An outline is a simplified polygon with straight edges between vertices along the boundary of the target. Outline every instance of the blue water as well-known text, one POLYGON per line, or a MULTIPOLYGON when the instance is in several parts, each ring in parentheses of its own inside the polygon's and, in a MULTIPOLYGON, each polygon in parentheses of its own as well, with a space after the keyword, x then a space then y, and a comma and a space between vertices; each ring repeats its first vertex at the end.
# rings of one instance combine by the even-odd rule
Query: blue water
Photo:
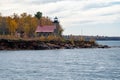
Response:
POLYGON ((108 45, 112 47, 120 47, 120 41, 97 41, 99 44, 108 45))
POLYGON ((23 51, 0 51, 0 80, 120 80, 120 48, 115 48, 101 49, 95 48, 97 49, 70 49, 52 50, 41 50, 33 51, 35 50, 23 51))

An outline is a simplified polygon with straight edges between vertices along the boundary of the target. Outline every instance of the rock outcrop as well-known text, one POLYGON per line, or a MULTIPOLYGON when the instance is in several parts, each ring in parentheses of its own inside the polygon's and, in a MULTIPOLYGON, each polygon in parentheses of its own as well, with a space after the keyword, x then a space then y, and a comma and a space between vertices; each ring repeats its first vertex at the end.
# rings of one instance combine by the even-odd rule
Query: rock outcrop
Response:
POLYGON ((40 50, 55 49, 66 49, 81 48, 109 48, 109 46, 105 45, 98 45, 97 43, 88 41, 76 41, 72 42, 68 40, 64 41, 46 41, 32 40, 26 40, 28 41, 24 40, 13 40, 1 39, 0 42, 0 50, 40 50))

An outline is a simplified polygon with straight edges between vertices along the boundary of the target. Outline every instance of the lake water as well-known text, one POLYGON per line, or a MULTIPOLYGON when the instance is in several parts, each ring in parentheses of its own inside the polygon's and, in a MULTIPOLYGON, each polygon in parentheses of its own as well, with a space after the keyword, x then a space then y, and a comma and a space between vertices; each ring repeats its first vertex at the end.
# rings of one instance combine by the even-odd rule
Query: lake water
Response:
MULTIPOLYGON (((95 48, 97 49, 70 49, 52 50, 40 50, 34 51, 36 50, 22 51, 0 51, 0 80, 120 80, 120 48, 115 48, 101 49, 95 48)), ((113 45, 115 43, 114 41, 113 45)), ((120 41, 119 44, 120 46, 120 41)))
POLYGON ((120 41, 96 41, 100 44, 109 45, 109 46, 114 47, 120 47, 120 41))

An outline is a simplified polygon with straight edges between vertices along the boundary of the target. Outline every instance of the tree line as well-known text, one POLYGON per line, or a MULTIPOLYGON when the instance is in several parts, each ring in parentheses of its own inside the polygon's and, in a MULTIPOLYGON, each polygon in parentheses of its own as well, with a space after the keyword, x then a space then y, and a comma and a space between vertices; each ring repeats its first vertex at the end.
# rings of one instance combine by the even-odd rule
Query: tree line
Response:
POLYGON ((17 34, 15 33, 18 33, 26 35, 28 37, 34 37, 35 35, 35 31, 38 25, 44 26, 48 25, 50 25, 48 26, 53 25, 53 23, 51 19, 49 17, 45 17, 41 15, 41 16, 36 14, 35 16, 30 15, 32 14, 23 13, 19 15, 15 13, 11 16, 2 16, 0 13, 0 35, 13 35, 13 36, 17 34))

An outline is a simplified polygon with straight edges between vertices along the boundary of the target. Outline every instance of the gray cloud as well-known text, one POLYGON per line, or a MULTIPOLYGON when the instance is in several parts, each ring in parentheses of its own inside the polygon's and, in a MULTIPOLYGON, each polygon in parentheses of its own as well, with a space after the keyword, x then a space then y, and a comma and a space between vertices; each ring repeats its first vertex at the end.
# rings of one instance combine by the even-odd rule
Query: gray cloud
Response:
POLYGON ((54 3, 60 1, 83 1, 81 0, 33 0, 31 1, 27 0, 30 1, 28 2, 32 4, 36 4, 49 3, 54 3))
POLYGON ((82 0, 34 0, 28 1, 30 0, 22 1, 11 0, 11 2, 9 2, 13 4, 10 4, 12 5, 8 4, 10 7, 8 8, 4 7, 4 11, 2 7, 1 10, 1 11, 8 12, 9 14, 10 9, 12 13, 17 12, 17 13, 21 12, 21 13, 26 11, 26 12, 34 14, 34 12, 39 11, 43 12, 43 14, 44 14, 51 17, 57 16, 61 18, 64 22, 63 23, 65 24, 78 23, 82 24, 95 22, 97 23, 110 22, 110 23, 115 21, 117 19, 118 21, 118 14, 120 11, 118 7, 119 7, 119 3, 120 2, 111 0, 110 2, 108 1, 105 2, 103 1, 99 3, 98 1, 90 0, 92 1, 84 0, 86 1, 82 0), (41 4, 42 3, 48 3, 46 4, 41 4), (36 5, 36 4, 40 4, 40 5, 36 5), (86 8, 88 9, 85 9, 86 8))
MULTIPOLYGON (((108 24, 114 24, 115 26, 117 21, 119 24, 120 18, 120 1, 118 0, 24 0, 26 1, 18 0, 1 0, 0 3, 0 9, 1 13, 5 16, 12 15, 14 13, 20 14, 24 12, 34 15, 37 11, 39 11, 43 12, 43 16, 49 16, 51 19, 55 17, 56 15, 59 18, 60 22, 63 26, 63 28, 67 28, 65 29, 69 32, 65 31, 65 33, 71 33, 69 30, 75 29, 74 27, 77 26, 76 29, 77 30, 79 31, 77 32, 76 30, 76 33, 80 33, 79 32, 80 27, 78 30, 78 27, 84 26, 89 26, 87 27, 88 29, 91 24, 91 26, 96 25, 100 27, 101 24, 106 24, 106 26, 109 26, 108 24)), ((113 25, 110 25, 111 26, 113 25)))
POLYGON ((84 10, 95 8, 102 8, 112 6, 116 5, 120 5, 120 1, 115 1, 113 2, 101 3, 92 3, 84 7, 84 10))
POLYGON ((36 4, 48 3, 60 1, 63 1, 61 0, 33 0, 35 1, 32 1, 29 3, 36 4))
POLYGON ((18 0, 14 0, 13 3, 19 3, 26 4, 31 5, 29 4, 36 5, 44 4, 48 3, 52 3, 60 1, 64 1, 62 0, 30 0, 32 1, 28 0, 22 1, 23 0, 16 1, 18 0))

